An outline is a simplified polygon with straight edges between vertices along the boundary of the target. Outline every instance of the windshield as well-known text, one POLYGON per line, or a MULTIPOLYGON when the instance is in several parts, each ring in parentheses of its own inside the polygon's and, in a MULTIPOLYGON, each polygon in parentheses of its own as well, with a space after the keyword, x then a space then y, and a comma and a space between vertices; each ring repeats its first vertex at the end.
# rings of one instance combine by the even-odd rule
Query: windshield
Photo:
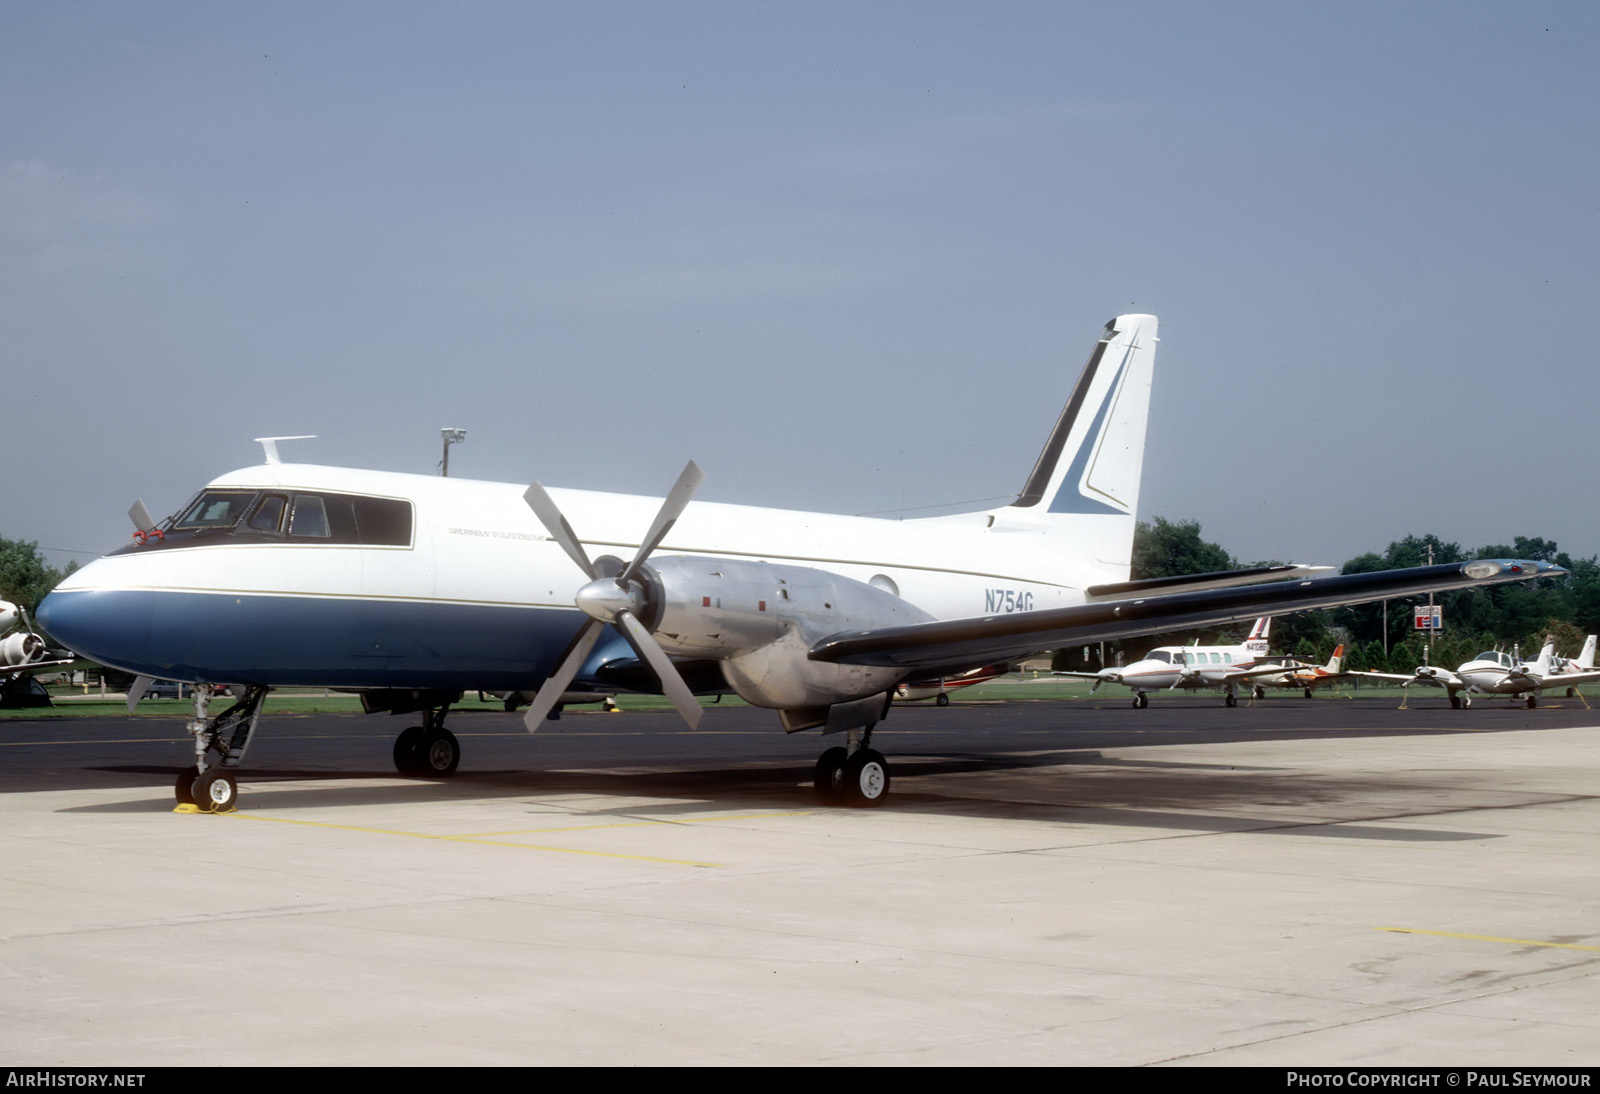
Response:
POLYGON ((174 523, 172 528, 182 530, 227 529, 234 526, 256 496, 255 492, 209 490, 202 493, 174 523))

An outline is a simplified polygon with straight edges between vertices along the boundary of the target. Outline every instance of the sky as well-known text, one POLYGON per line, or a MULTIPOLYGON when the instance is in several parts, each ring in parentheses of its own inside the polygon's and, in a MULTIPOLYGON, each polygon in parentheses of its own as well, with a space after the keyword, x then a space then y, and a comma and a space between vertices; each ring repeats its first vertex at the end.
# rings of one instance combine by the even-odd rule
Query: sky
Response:
POLYGON ((1541 535, 1580 558, 1600 553, 1593 314, 1600 297, 1600 6, 1592 3, 414 3, 18 2, 0 5, 0 374, 5 377, 0 536, 37 541, 55 566, 127 543, 133 498, 170 514, 216 474, 261 461, 257 435, 317 434, 283 451, 302 461, 434 474, 444 426, 469 430, 450 462, 455 476, 662 495, 689 457, 708 471, 703 499, 800 509, 913 516, 1001 504, 1020 488, 1101 326, 1120 311, 1156 312, 1162 322, 1140 514, 1190 521, 1241 559, 1336 564, 1410 534, 1434 533, 1467 548, 1541 535))

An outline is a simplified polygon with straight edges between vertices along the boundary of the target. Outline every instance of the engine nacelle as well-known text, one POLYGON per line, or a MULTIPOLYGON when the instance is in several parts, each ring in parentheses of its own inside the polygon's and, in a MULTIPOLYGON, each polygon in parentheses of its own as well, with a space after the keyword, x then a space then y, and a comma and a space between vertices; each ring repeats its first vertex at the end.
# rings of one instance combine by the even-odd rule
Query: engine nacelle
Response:
POLYGON ((907 675, 903 669, 814 662, 806 655, 815 641, 840 631, 913 624, 933 619, 928 613, 879 588, 825 571, 746 560, 672 556, 652 560, 647 578, 659 600, 650 624, 658 641, 672 654, 720 660, 728 685, 742 698, 754 705, 778 709, 827 706, 864 698, 887 691, 907 675))
POLYGON ((45 647, 44 640, 35 634, 11 634, 0 641, 0 664, 7 666, 18 666, 30 663, 41 656, 45 647))

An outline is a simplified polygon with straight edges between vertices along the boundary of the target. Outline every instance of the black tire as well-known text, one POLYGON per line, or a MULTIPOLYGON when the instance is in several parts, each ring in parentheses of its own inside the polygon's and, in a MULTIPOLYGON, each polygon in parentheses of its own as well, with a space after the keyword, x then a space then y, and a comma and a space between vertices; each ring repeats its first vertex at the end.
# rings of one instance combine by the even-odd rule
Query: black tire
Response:
POLYGON ((454 734, 442 727, 428 730, 423 733, 415 752, 416 771, 419 775, 429 778, 447 778, 455 773, 459 764, 461 753, 459 743, 454 734))
POLYGON ((948 706, 951 701, 946 693, 940 692, 936 698, 936 705, 941 707, 948 706))
POLYGON ((1314 697, 1312 688, 1306 687, 1303 691, 1304 698, 1309 699, 1314 697))
POLYGON ((1450 702, 1453 709, 1460 709, 1462 706, 1462 698, 1458 695, 1450 695, 1450 702))
POLYGON ((1225 705, 1231 708, 1237 706, 1237 698, 1232 694, 1225 695, 1225 705))
POLYGON ((1253 698, 1257 700, 1263 700, 1265 697, 1264 687, 1257 686, 1252 689, 1253 698))
POLYGON ((848 751, 842 747, 834 747, 823 751, 814 768, 814 786, 819 799, 825 804, 832 805, 839 804, 843 799, 843 775, 848 751))
POLYGON ((192 765, 182 770, 177 776, 174 789, 178 805, 193 805, 197 803, 194 791, 194 784, 199 776, 198 766, 192 765))
POLYGON ((393 747, 393 759, 396 770, 402 775, 409 777, 419 775, 420 762, 418 751, 425 729, 421 726, 414 726, 406 729, 397 737, 393 747))
POLYGON ((1136 709, 1145 709, 1148 705, 1148 696, 1142 692, 1136 693, 1133 705, 1136 709))
POLYGON ((238 796, 237 784, 232 772, 219 768, 211 768, 199 776, 193 784, 193 794, 196 806, 204 812, 225 813, 235 809, 238 796))
POLYGON ((1535 709, 1538 704, 1538 697, 1534 695, 1530 695, 1526 701, 1526 707, 1529 709, 1535 709))
POLYGON ((885 758, 874 749, 860 748, 845 763, 843 774, 843 789, 846 802, 854 807, 879 807, 887 800, 890 784, 890 772, 885 758))

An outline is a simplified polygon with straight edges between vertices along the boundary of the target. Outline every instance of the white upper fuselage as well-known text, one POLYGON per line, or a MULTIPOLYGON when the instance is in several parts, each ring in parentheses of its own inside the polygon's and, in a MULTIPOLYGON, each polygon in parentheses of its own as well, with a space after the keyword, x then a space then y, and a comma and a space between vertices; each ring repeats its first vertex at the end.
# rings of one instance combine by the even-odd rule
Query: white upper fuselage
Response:
MULTIPOLYGON (((93 582, 200 591, 344 596, 359 588, 364 596, 573 609, 572 593, 584 580, 569 559, 545 533, 522 499, 524 485, 295 464, 250 467, 218 477, 210 488, 329 490, 410 500, 415 506, 415 538, 411 547, 234 543, 224 537, 204 547, 115 555, 94 564, 93 582)), ((986 529, 976 513, 970 521, 900 521, 694 501, 656 552, 785 562, 828 570, 864 582, 887 576, 903 598, 941 619, 1082 604, 1084 586, 1127 576, 1065 557, 1065 543, 986 529)), ((549 491, 593 555, 631 556, 660 503, 658 498, 553 488, 549 491)), ((87 568, 61 587, 81 587, 87 568)))
MULTIPOLYGON (((475 625, 457 613, 486 607, 538 614, 544 632, 579 626, 573 595, 586 578, 539 523, 522 498, 523 485, 297 464, 265 464, 222 475, 206 488, 292 495, 298 490, 410 501, 415 518, 410 543, 385 546, 326 543, 284 536, 269 540, 224 534, 180 547, 172 540, 110 555, 70 576, 58 593, 174 593, 255 602, 273 598, 296 602, 345 601, 358 614, 410 605, 435 609, 433 617, 464 628, 475 625)), ((1126 569, 1094 566, 1070 556, 1068 542, 1044 529, 992 528, 983 514, 909 522, 694 501, 652 557, 675 555, 788 563, 876 585, 936 618, 960 618, 1082 604, 1088 584, 1126 579, 1126 569)), ((553 489, 549 490, 592 555, 630 558, 661 502, 648 497, 553 489)), ((155 675, 177 675, 176 665, 119 664, 155 675)), ((535 684, 548 665, 530 665, 525 687, 535 684)), ((332 681, 336 657, 326 657, 321 682, 332 681)), ((418 613, 414 629, 420 637, 432 624, 418 613)), ((107 652, 87 648, 81 652, 118 664, 107 652)), ((354 674, 350 686, 373 683, 354 674)), ((251 616, 239 625, 262 627, 251 616)), ((864 625, 846 617, 838 626, 864 625)))

